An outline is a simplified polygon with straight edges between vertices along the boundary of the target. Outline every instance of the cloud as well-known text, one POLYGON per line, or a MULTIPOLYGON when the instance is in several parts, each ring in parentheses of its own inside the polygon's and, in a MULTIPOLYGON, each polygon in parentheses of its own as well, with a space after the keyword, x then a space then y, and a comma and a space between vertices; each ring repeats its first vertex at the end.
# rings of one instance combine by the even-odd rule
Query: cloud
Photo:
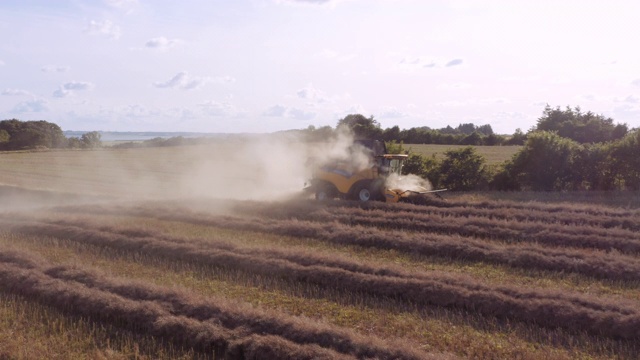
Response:
POLYGON ((41 71, 46 72, 57 72, 59 73, 66 72, 71 68, 67 66, 66 66, 46 65, 41 68, 41 71))
POLYGON ((324 92, 312 86, 312 84, 306 85, 306 87, 299 90, 296 93, 297 96, 302 99, 317 103, 323 103, 329 101, 329 99, 324 92))
POLYGON ((121 36, 121 32, 120 28, 109 20, 99 21, 91 20, 86 28, 85 32, 91 35, 104 35, 108 37, 113 39, 117 39, 121 36))
POLYGON ((0 61, 0 66, 4 66, 5 64, 5 62, 1 60, 0 61))
POLYGON ((640 78, 638 79, 636 79, 631 82, 631 84, 635 86, 639 86, 640 88, 640 78))
POLYGON ((446 67, 450 67, 460 65, 464 62, 463 61, 462 59, 454 59, 449 61, 448 61, 445 66, 446 67))
POLYGON ((402 118, 410 116, 410 114, 403 112, 398 109, 394 107, 383 108, 379 116, 381 118, 402 118))
POLYGON ((211 81, 211 79, 207 77, 194 77, 189 75, 187 71, 182 71, 177 74, 170 79, 166 81, 162 82, 156 82, 152 85, 158 88, 174 88, 186 90, 190 90, 200 88, 206 84, 206 83, 211 81))
POLYGON ((74 92, 78 91, 91 90, 94 86, 93 84, 88 82, 83 82, 73 81, 61 85, 53 94, 54 97, 65 97, 73 94, 74 92))
MULTIPOLYGON (((463 59, 456 58, 449 60, 439 57, 423 55, 424 56, 405 56, 401 58, 397 65, 401 69, 408 71, 417 71, 420 69, 451 67, 463 64, 463 59)), ((397 54, 392 54, 390 55, 394 56, 397 54)))
POLYGON ((289 118, 297 120, 310 120, 315 118, 316 114, 312 112, 307 112, 301 109, 293 107, 287 107, 278 104, 273 106, 269 108, 264 112, 263 111, 263 116, 289 118))
POLYGON ((20 89, 16 89, 6 88, 6 89, 2 91, 2 95, 9 96, 14 96, 31 95, 31 93, 29 91, 20 89))
POLYGON ((201 108, 204 114, 209 116, 220 117, 227 117, 231 116, 235 117, 243 113, 232 104, 228 102, 220 102, 211 100, 198 104, 201 108))
POLYGON ((17 113, 43 112, 44 112, 49 110, 47 101, 43 99, 34 99, 29 101, 25 101, 18 104, 13 108, 12 112, 17 113))
POLYGON ((149 40, 145 43, 145 47, 149 49, 153 49, 161 51, 166 51, 172 48, 181 43, 181 40, 175 39, 168 39, 165 37, 157 37, 149 40))

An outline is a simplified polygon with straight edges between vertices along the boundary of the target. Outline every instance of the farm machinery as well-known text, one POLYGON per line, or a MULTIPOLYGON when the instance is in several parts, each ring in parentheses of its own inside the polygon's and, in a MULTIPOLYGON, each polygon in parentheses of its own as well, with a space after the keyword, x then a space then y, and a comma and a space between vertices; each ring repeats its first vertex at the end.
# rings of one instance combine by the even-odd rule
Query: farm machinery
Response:
POLYGON ((436 194, 447 189, 437 190, 430 190, 423 186, 413 184, 409 186, 403 184, 401 172, 404 162, 409 156, 405 154, 388 154, 384 142, 376 140, 356 140, 350 149, 351 157, 322 164, 314 168, 312 178, 306 185, 305 190, 314 194, 317 201, 324 201, 337 198, 364 202, 373 201, 422 203, 426 201, 425 194, 436 194), (362 153, 366 159, 366 166, 362 164, 362 153), (358 157, 361 161, 355 161, 358 157))

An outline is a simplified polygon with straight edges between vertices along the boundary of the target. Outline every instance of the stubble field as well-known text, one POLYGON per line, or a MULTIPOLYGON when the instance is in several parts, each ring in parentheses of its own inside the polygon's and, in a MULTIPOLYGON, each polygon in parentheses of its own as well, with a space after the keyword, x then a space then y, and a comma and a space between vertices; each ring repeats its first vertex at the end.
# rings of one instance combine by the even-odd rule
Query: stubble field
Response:
MULTIPOLYGON (((471 199, 452 194, 424 205, 336 202, 321 204, 300 197, 274 200, 222 199, 224 190, 216 188, 198 197, 176 185, 191 164, 172 155, 139 148, 123 156, 98 152, 24 153, 12 158, 0 154, 0 303, 0 358, 40 358, 44 353, 59 358, 229 358, 233 359, 284 358, 316 359, 365 358, 392 359, 584 359, 637 358, 640 354, 640 214, 636 203, 615 207, 563 198, 561 202, 511 201, 487 194, 471 199), (85 169, 98 156, 116 176, 96 187, 97 172, 85 169), (148 188, 143 197, 125 188, 148 188), (171 198, 158 196, 168 189, 177 189, 171 198), (145 182, 122 176, 124 169, 145 182)), ((638 196, 616 194, 620 199, 638 196)))

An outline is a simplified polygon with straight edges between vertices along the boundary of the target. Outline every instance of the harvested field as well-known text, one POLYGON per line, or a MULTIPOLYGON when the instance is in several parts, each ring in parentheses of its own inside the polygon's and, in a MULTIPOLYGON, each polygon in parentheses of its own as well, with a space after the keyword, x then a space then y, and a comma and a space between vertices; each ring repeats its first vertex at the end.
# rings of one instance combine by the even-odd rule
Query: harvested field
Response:
POLYGON ((51 308, 67 317, 87 319, 94 323, 154 339, 166 347, 203 357, 260 358, 357 358, 404 359, 474 357, 632 358, 638 355, 640 335, 640 262, 638 252, 640 217, 637 210, 536 204, 530 206, 509 202, 462 203, 437 201, 425 206, 338 202, 323 205, 306 200, 267 202, 205 200, 167 201, 53 206, 27 212, 6 212, 1 214, 0 288, 3 295, 51 308))
MULTIPOLYGON (((18 154, 5 161, 42 164, 23 188, 17 183, 32 170, 27 164, 3 175, 10 186, 0 186, 0 358, 36 358, 45 350, 60 358, 154 359, 195 358, 256 359, 458 359, 637 359, 640 355, 640 211, 637 206, 605 206, 593 201, 534 201, 496 200, 489 196, 475 200, 452 194, 423 205, 372 203, 364 204, 342 201, 319 203, 301 198, 276 201, 223 200, 203 197, 189 198, 190 191, 175 192, 173 198, 150 200, 158 190, 167 189, 183 169, 163 166, 180 162, 144 162, 145 150, 118 159, 148 164, 128 192, 115 193, 133 178, 103 178, 80 167, 68 167, 81 152, 18 154), (58 177, 54 192, 44 189, 39 180, 58 177), (149 189, 139 197, 129 196, 145 186, 149 189), (92 191, 74 193, 73 187, 92 191)), ((94 159, 112 157, 97 151, 86 155, 94 159)), ((137 173, 132 163, 129 172, 137 173)))

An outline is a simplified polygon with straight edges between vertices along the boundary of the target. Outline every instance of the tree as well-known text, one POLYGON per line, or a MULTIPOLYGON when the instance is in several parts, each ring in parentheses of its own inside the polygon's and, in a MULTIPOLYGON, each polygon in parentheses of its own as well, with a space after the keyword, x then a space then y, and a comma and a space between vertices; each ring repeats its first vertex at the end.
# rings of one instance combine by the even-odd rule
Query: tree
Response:
POLYGON ((346 127, 351 130, 356 138, 361 139, 378 139, 382 137, 382 130, 379 123, 371 116, 368 118, 360 114, 351 114, 338 121, 337 128, 346 127))
POLYGON ((483 156, 479 155, 473 147, 469 146, 461 149, 445 151, 445 157, 441 163, 439 168, 440 172, 440 184, 448 189, 458 191, 466 191, 475 189, 482 185, 488 183, 488 173, 485 164, 485 160, 483 156))
POLYGON ((100 133, 96 131, 91 131, 93 132, 88 132, 83 134, 80 139, 83 148, 96 148, 102 146, 101 139, 101 135, 100 133))
POLYGON ((0 129, 0 143, 5 143, 9 142, 10 138, 10 137, 9 133, 5 130, 4 129, 0 129))
POLYGON ((640 157, 637 155, 640 154, 640 129, 636 129, 635 131, 627 135, 622 139, 612 145, 609 161, 611 167, 611 171, 616 178, 620 183, 620 187, 633 190, 640 190, 640 157))
POLYGON ((433 187, 439 187, 439 163, 433 154, 430 158, 419 154, 411 153, 405 162, 401 172, 405 175, 412 174, 427 179, 433 187))
POLYGON ((538 119, 537 130, 542 131, 552 131, 563 137, 568 138, 580 143, 589 143, 608 142, 622 138, 629 131, 626 124, 613 125, 613 119, 601 115, 597 115, 591 112, 583 113, 579 107, 572 109, 567 106, 565 110, 561 110, 560 107, 552 108, 547 104, 543 112, 543 116, 538 119))
POLYGON ((576 188, 582 181, 577 178, 575 167, 578 154, 581 148, 580 144, 570 139, 564 138, 553 132, 543 131, 537 131, 528 135, 526 143, 520 151, 516 153, 507 168, 510 173, 509 177, 515 180, 519 185, 528 189, 548 191, 555 190, 568 190, 576 188))
POLYGON ((525 142, 527 138, 527 135, 519 128, 517 128, 512 136, 504 142, 504 145, 524 145, 525 142))
POLYGON ((66 146, 66 138, 58 125, 45 121, 22 121, 15 119, 0 121, 0 129, 9 134, 9 140, 3 143, 3 148, 10 150, 25 148, 34 148, 40 146, 51 148, 61 148, 66 146))

